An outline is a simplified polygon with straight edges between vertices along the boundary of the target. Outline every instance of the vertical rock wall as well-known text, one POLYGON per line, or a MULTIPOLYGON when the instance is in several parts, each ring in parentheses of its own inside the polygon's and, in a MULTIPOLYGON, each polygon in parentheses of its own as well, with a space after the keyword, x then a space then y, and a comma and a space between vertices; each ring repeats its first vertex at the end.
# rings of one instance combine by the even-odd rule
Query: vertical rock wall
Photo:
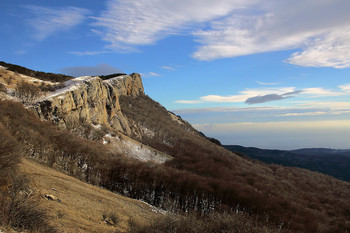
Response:
POLYGON ((58 90, 50 95, 39 100, 35 105, 35 109, 41 119, 49 120, 61 128, 73 128, 85 123, 97 125, 106 125, 127 134, 131 133, 129 125, 127 120, 122 113, 119 103, 118 97, 122 95, 135 96, 144 95, 144 91, 141 78, 139 74, 134 74, 116 77, 104 81, 97 77, 82 77, 66 82, 66 87, 58 90))

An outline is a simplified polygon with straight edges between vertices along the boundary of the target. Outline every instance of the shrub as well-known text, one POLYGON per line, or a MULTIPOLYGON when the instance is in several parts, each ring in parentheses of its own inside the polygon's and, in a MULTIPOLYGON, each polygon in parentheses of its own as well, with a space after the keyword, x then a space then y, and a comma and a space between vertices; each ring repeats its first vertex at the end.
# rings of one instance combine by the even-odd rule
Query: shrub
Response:
POLYGON ((4 84, 0 83, 0 92, 2 92, 6 93, 7 91, 7 89, 4 84))
POLYGON ((142 226, 134 223, 129 225, 129 233, 149 233, 153 232, 162 233, 164 232, 169 233, 191 233, 195 232, 208 233, 232 232, 247 233, 274 233, 283 232, 283 231, 274 227, 270 226, 265 226, 256 222, 254 219, 246 215, 238 214, 214 214, 204 217, 198 217, 193 215, 183 216, 175 216, 167 215, 163 217, 160 217, 147 226, 142 226))
POLYGON ((13 78, 11 77, 6 77, 8 78, 4 78, 4 82, 5 81, 7 85, 11 85, 13 82, 13 78))
POLYGON ((16 96, 23 100, 22 101, 26 102, 30 102, 34 100, 40 93, 40 88, 32 84, 27 83, 22 81, 21 83, 17 85, 16 90, 16 96))

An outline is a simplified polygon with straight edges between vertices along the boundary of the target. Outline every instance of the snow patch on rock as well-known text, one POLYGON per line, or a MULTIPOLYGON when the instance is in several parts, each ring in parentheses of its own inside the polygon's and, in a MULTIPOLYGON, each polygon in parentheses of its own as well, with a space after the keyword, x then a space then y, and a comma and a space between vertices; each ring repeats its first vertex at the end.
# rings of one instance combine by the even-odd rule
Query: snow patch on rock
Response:
POLYGON ((99 79, 99 77, 83 76, 82 77, 78 77, 74 79, 69 80, 65 82, 64 83, 64 87, 60 89, 58 89, 49 95, 44 97, 41 99, 39 101, 56 97, 60 95, 64 94, 69 91, 73 91, 79 89, 85 83, 83 82, 90 81, 95 79, 99 79))

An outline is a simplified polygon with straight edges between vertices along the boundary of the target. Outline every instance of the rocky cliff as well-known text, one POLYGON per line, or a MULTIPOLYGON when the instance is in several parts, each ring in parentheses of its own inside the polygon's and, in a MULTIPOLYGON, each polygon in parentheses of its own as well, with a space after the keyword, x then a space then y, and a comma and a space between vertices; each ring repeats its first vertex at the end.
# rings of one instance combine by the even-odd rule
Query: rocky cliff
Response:
POLYGON ((129 75, 120 76, 106 80, 104 82, 109 84, 114 88, 116 89, 116 92, 118 96, 122 95, 135 97, 137 96, 144 95, 144 90, 141 77, 139 73, 133 73, 129 75))
POLYGON ((82 77, 67 81, 64 88, 57 90, 53 93, 38 100, 34 107, 40 118, 50 121, 61 128, 73 128, 81 124, 106 125, 126 134, 131 134, 129 125, 121 110, 119 103, 119 96, 124 95, 133 96, 144 95, 144 91, 141 78, 139 74, 134 73, 129 75, 120 76, 106 80, 103 80, 98 77, 82 77))

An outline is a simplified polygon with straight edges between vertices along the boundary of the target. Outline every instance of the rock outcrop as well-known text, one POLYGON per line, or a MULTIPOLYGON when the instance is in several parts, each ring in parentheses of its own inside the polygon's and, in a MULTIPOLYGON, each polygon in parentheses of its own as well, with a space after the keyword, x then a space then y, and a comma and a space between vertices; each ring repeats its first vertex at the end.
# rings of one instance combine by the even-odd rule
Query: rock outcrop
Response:
POLYGON ((105 125, 118 130, 126 134, 131 134, 129 125, 127 120, 122 113, 119 103, 118 97, 122 95, 136 96, 140 95, 144 95, 144 91, 140 74, 134 74, 115 77, 104 81, 98 77, 82 77, 67 81, 64 88, 60 89, 48 96, 41 98, 34 107, 40 118, 51 121, 60 128, 73 128, 82 124, 105 125))
POLYGON ((103 81, 110 84, 116 89, 118 96, 123 95, 135 97, 135 96, 144 95, 144 90, 141 77, 140 74, 136 73, 131 73, 133 74, 122 76, 120 76, 103 81))

